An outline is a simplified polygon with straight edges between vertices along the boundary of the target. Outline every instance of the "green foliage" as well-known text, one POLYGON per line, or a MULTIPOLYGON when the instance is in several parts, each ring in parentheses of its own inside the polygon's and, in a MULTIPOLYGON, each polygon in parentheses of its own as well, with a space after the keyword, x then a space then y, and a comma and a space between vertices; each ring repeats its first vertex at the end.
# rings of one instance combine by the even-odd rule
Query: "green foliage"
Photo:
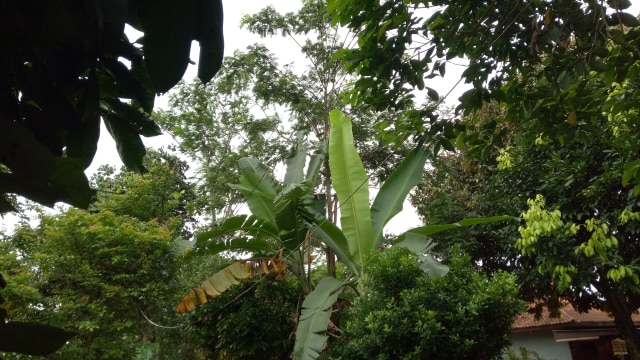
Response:
POLYGON ((296 327, 294 321, 301 291, 300 284, 294 279, 290 278, 283 281, 274 281, 272 277, 258 278, 229 289, 218 298, 198 308, 191 317, 192 321, 187 330, 197 344, 206 349, 205 357, 209 359, 286 359, 293 350, 293 342, 290 337, 296 327))
POLYGON ((380 253, 374 253, 365 263, 363 270, 368 275, 360 282, 365 295, 357 298, 341 320, 343 335, 333 342, 331 356, 340 359, 467 359, 471 358, 498 359, 507 345, 512 322, 523 308, 523 304, 517 299, 518 287, 513 276, 501 272, 489 280, 469 266, 466 257, 452 258, 448 263, 450 270, 447 275, 440 277, 429 277, 422 271, 414 253, 404 249, 395 247, 380 253))
POLYGON ((0 270, 10 281, 3 293, 6 297, 10 321, 36 321, 58 326, 77 335, 51 358, 56 359, 78 358, 121 359, 134 358, 138 348, 148 346, 155 354, 166 353, 169 348, 187 358, 189 350, 180 341, 179 331, 162 329, 151 325, 144 317, 148 316, 158 322, 169 321, 173 306, 179 295, 177 272, 181 265, 177 242, 187 216, 183 211, 185 201, 180 197, 188 195, 189 187, 185 182, 179 163, 172 162, 175 158, 155 155, 148 163, 149 173, 142 176, 125 171, 114 174, 113 169, 105 168, 94 178, 101 196, 90 213, 72 209, 53 215, 40 214, 37 226, 22 221, 12 235, 4 237, 0 259, 0 270), (145 206, 148 212, 141 212, 139 206, 145 206))
POLYGON ((382 181, 391 173, 409 147, 404 145, 397 148, 386 146, 376 138, 377 129, 372 125, 378 121, 391 121, 396 114, 390 111, 379 112, 365 105, 355 107, 345 106, 341 93, 351 88, 351 84, 358 79, 345 71, 341 63, 334 58, 335 54, 353 43, 353 34, 347 29, 334 25, 327 16, 327 5, 325 0, 303 0, 301 9, 295 13, 280 14, 272 7, 265 8, 257 13, 245 16, 241 22, 241 26, 246 27, 249 31, 262 37, 270 37, 281 35, 290 38, 291 49, 298 49, 305 59, 303 72, 297 72, 289 65, 278 65, 273 55, 269 53, 264 46, 252 46, 243 60, 245 72, 258 72, 260 80, 253 89, 255 96, 269 104, 276 104, 285 108, 290 115, 289 120, 293 125, 294 130, 311 134, 322 143, 328 139, 331 126, 328 114, 332 109, 341 109, 353 122, 354 141, 367 171, 372 174, 372 179, 382 181))
POLYGON ((130 216, 144 222, 155 221, 170 228, 174 233, 188 239, 191 235, 190 228, 195 224, 193 202, 196 197, 194 186, 186 180, 187 164, 175 156, 162 151, 149 150, 144 160, 144 165, 148 170, 145 174, 141 175, 125 168, 116 173, 114 168, 107 166, 101 167, 91 179, 98 191, 96 202, 91 206, 92 211, 110 211, 120 215, 130 216))
POLYGON ((197 40, 202 48, 198 73, 204 83, 208 82, 219 69, 223 54, 222 5, 220 0, 192 0, 184 2, 136 0, 121 1, 84 1, 80 7, 75 1, 5 3, 0 6, 0 12, 5 15, 0 31, 6 35, 0 42, 2 51, 0 77, 0 155, 3 170, 0 174, 0 214, 14 209, 7 194, 17 194, 48 206, 60 201, 84 208, 88 207, 94 196, 84 173, 95 155, 101 119, 116 142, 118 152, 124 164, 134 171, 143 172, 142 159, 146 150, 139 136, 158 136, 160 128, 149 118, 155 94, 165 92, 179 81, 188 65, 191 42, 197 40), (143 33, 143 40, 131 41, 124 32, 126 24, 143 33))
MULTIPOLYGON (((57 353, 61 358, 76 357, 81 353, 83 358, 118 359, 132 358, 136 348, 144 334, 152 330, 140 313, 162 313, 166 302, 174 292, 177 252, 169 229, 140 222, 132 218, 115 215, 109 212, 89 214, 76 210, 70 210, 62 215, 41 218, 41 223, 36 229, 20 228, 12 238, 14 249, 22 256, 21 265, 25 271, 37 271, 32 283, 26 285, 34 287, 40 294, 41 310, 37 318, 73 331, 78 334, 69 346, 65 346, 57 353), (123 341, 123 334, 127 334, 127 340, 123 341)), ((16 319, 29 318, 31 312, 28 303, 15 308, 11 317, 16 319)))

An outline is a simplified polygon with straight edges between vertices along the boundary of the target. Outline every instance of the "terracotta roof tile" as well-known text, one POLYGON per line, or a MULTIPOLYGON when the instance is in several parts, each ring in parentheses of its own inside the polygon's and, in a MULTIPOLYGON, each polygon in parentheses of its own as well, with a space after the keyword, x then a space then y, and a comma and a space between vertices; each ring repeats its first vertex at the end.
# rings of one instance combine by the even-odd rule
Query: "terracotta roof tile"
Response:
MULTIPOLYGON (((563 328, 568 327, 591 326, 614 326, 613 317, 609 314, 603 311, 597 310, 592 310, 586 313, 579 313, 570 305, 565 305, 560 311, 560 317, 550 317, 548 310, 545 308, 539 321, 535 319, 535 315, 527 312, 523 313, 517 317, 512 326, 512 330, 520 330, 543 327, 563 328)), ((633 314, 633 322, 640 323, 640 314, 633 314)))

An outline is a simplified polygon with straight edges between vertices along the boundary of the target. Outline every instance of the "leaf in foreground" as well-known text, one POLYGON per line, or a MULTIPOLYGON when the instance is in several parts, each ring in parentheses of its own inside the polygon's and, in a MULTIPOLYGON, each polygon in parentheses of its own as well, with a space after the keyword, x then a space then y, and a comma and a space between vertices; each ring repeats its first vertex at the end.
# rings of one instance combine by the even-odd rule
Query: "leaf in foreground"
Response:
POLYGON ((326 333, 332 310, 332 306, 337 300, 339 294, 344 284, 333 277, 325 277, 318 283, 316 287, 304 300, 297 330, 295 347, 294 348, 294 359, 299 360, 304 360, 317 359, 323 348, 328 336, 326 333))

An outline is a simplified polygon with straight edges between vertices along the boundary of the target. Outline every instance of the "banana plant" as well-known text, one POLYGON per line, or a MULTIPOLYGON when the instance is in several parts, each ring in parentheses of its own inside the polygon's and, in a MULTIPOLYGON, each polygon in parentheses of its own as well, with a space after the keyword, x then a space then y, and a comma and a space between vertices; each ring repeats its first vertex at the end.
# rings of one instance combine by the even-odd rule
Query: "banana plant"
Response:
MULTIPOLYGON (((383 230, 386 224, 402 210, 402 205, 411 189, 420 182, 429 151, 420 147, 410 152, 382 186, 370 208, 369 205, 369 182, 363 165, 354 145, 350 120, 340 110, 330 111, 331 129, 328 152, 332 184, 339 201, 341 228, 320 217, 309 212, 301 212, 314 236, 321 238, 325 243, 333 248, 339 258, 354 274, 356 279, 361 276, 360 268, 367 254, 382 245, 384 240, 383 230)), ((341 282, 330 276, 319 281, 316 287, 303 301, 294 350, 294 360, 311 360, 319 357, 328 338, 327 331, 333 305, 342 289, 349 282, 341 282)), ((429 274, 434 276, 446 274, 449 269, 426 254, 433 245, 426 237, 438 232, 465 226, 504 220, 514 218, 507 216, 497 216, 492 218, 469 219, 453 224, 424 226, 409 230, 395 241, 394 246, 404 246, 421 255, 422 269, 429 274)))
POLYGON ((311 285, 306 268, 310 259, 310 234, 305 220, 297 214, 302 207, 317 216, 313 209, 317 201, 313 195, 324 154, 318 151, 308 156, 309 147, 299 138, 286 160, 287 168, 282 184, 277 181, 266 166, 253 158, 243 158, 238 161, 242 172, 239 183, 229 187, 241 191, 252 215, 234 216, 226 219, 220 227, 197 235, 194 254, 218 254, 223 252, 250 253, 254 255, 249 259, 238 261, 214 274, 187 292, 177 307, 179 313, 191 311, 198 305, 206 303, 210 299, 214 299, 230 287, 253 276, 275 273, 280 277, 286 269, 298 278, 306 294, 311 291, 311 285))

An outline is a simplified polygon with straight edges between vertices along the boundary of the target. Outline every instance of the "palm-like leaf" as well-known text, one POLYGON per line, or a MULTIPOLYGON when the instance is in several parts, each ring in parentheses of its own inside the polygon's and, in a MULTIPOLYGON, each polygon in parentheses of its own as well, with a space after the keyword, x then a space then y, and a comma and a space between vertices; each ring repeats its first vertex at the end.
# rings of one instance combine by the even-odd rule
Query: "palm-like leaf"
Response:
MULTIPOLYGON (((199 233, 196 237, 196 244, 195 246, 198 251, 206 251, 205 249, 217 247, 224 247, 225 241, 219 244, 209 241, 219 237, 232 234, 238 231, 241 231, 253 237, 251 238, 262 240, 266 238, 277 239, 279 236, 279 229, 273 224, 254 216, 240 215, 226 219, 220 227, 206 232, 199 233)), ((227 245, 230 247, 222 250, 232 250, 231 245, 227 245)))

